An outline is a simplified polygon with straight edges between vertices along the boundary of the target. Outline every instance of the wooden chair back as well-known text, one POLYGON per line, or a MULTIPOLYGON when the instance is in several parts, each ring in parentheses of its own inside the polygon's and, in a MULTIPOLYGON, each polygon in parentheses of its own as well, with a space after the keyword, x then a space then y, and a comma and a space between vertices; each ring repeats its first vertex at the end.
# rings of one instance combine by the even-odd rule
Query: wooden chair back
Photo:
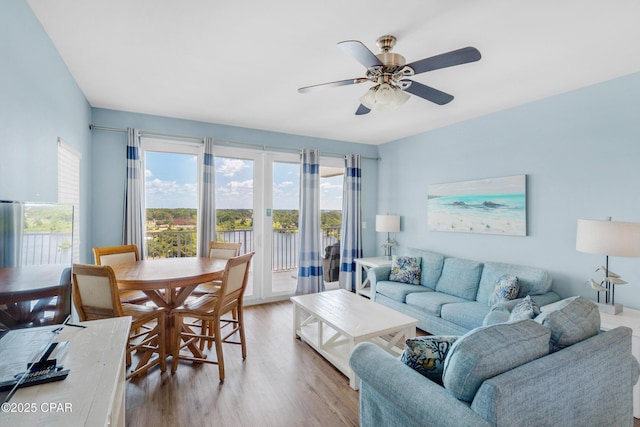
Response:
POLYGON ((228 259, 239 256, 240 251, 241 243, 232 243, 211 241, 209 245, 209 258, 228 259))
POLYGON ((72 284, 73 288, 72 292, 74 304, 79 315, 80 321, 94 320, 115 317, 119 317, 124 315, 118 294, 117 284, 114 272, 110 266, 101 266, 78 264, 73 264, 72 284))
POLYGON ((241 256, 230 258, 227 262, 223 275, 220 291, 219 303, 217 309, 221 313, 227 312, 226 308, 242 304, 242 298, 248 282, 250 262, 255 252, 251 252, 241 256))
POLYGON ((95 264, 98 265, 113 265, 139 261, 139 251, 137 245, 133 244, 126 245, 98 248, 93 248, 95 264))

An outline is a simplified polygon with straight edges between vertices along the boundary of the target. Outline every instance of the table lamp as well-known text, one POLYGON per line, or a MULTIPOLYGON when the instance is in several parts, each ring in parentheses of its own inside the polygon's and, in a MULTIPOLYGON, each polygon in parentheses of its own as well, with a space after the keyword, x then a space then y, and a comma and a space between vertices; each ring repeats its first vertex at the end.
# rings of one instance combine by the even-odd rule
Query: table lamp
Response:
POLYGON ((622 312, 623 306, 614 302, 614 286, 628 283, 609 270, 609 256, 632 257, 640 257, 640 223, 613 221, 608 216, 607 220, 597 220, 579 219, 577 225, 576 251, 605 255, 605 265, 596 270, 603 274, 604 278, 599 282, 589 278, 590 286, 597 291, 597 298, 600 310, 605 313, 616 314, 622 312), (604 293, 604 303, 600 302, 600 292, 604 293))
POLYGON ((387 232, 387 238, 386 242, 382 245, 385 249, 385 255, 391 260, 391 248, 397 243, 392 239, 390 237, 390 232, 400 232, 400 216, 386 214, 388 215, 376 215, 376 232, 387 232))

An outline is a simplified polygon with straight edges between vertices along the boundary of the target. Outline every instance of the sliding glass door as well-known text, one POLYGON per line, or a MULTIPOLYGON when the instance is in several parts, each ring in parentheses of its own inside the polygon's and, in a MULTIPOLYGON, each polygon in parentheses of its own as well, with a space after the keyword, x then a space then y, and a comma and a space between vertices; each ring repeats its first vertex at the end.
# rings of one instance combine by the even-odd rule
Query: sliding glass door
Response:
MULTIPOLYGON (((298 153, 273 153, 225 147, 214 147, 216 223, 217 240, 242 243, 241 253, 255 252, 245 299, 249 302, 263 302, 285 298, 295 293, 297 282, 299 239, 300 162, 298 153)), ((198 195, 197 180, 201 149, 198 144, 144 139, 145 180, 147 210, 147 252, 151 258, 196 256, 196 240, 198 195)), ((342 215, 342 187, 344 168, 342 159, 321 159, 321 228, 317 231, 322 235, 319 251, 324 255, 328 246, 339 244, 342 215)), ((336 268, 340 259, 334 259, 329 268, 334 272, 324 276, 329 285, 337 283, 336 268)))

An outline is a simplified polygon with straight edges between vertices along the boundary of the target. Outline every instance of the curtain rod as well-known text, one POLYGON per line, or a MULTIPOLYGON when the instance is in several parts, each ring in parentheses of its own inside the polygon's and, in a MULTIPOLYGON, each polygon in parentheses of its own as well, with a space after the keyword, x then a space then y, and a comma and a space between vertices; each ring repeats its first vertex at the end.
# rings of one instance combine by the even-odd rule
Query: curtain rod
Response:
MULTIPOLYGON (((300 149, 295 149, 255 144, 230 141, 213 140, 217 145, 240 146, 249 147, 259 149, 264 151, 271 150, 285 152, 299 153, 300 149)), ((187 140, 202 143, 204 142, 204 137, 187 136, 161 133, 140 130, 139 132, 140 136, 146 136, 187 140)), ((97 126, 90 123, 89 128, 91 130, 97 130, 117 132, 125 133, 129 130, 125 129, 97 126)), ((345 154, 321 152, 322 155, 337 157, 343 158, 345 154)), ((360 156, 364 159, 375 160, 379 160, 379 157, 375 157, 360 156)))

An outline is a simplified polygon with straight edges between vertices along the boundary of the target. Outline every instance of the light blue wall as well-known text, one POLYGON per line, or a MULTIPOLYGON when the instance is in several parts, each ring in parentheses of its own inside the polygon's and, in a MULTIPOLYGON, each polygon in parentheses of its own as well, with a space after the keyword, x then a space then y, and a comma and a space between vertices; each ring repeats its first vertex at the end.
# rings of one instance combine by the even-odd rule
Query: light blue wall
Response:
MULTIPOLYGON (((377 158, 377 146, 358 144, 229 126, 103 109, 93 109, 93 125, 121 129, 132 127, 146 131, 176 135, 205 137, 211 136, 218 140, 285 148, 317 148, 322 152, 342 154, 354 153, 373 158, 377 158)), ((122 239, 123 197, 125 185, 126 163, 126 133, 94 130, 92 134, 93 147, 92 152, 93 203, 92 208, 92 246, 102 246, 120 244, 122 239)), ((371 225, 364 231, 363 244, 365 253, 375 252, 375 235, 373 229, 377 203, 378 161, 362 159, 362 220, 371 225)))
POLYGON ((80 242, 82 252, 90 238, 88 224, 89 202, 90 175, 89 170, 90 133, 88 128, 91 112, 89 105, 46 33, 24 0, 2 0, 0 6, 0 199, 30 201, 57 201, 57 141, 59 137, 82 153, 81 172, 81 235, 85 238, 80 242))
MULTIPOLYGON (((605 262, 603 256, 581 253, 574 250, 577 218, 602 219, 611 215, 614 220, 640 222, 640 74, 635 74, 412 137, 385 144, 380 147, 379 180, 379 211, 400 214, 402 219, 401 232, 397 236, 400 245, 434 250, 449 255, 483 261, 500 261, 537 266, 548 270, 554 278, 554 286, 561 296, 580 295, 594 298, 596 293, 584 284, 589 277, 598 278, 594 270, 605 262), (526 174, 528 178, 528 237, 520 237, 427 231, 427 185, 433 184, 512 175, 526 174)), ((616 287, 616 302, 640 309, 640 258, 610 258, 610 268, 628 281, 629 285, 616 287)))

